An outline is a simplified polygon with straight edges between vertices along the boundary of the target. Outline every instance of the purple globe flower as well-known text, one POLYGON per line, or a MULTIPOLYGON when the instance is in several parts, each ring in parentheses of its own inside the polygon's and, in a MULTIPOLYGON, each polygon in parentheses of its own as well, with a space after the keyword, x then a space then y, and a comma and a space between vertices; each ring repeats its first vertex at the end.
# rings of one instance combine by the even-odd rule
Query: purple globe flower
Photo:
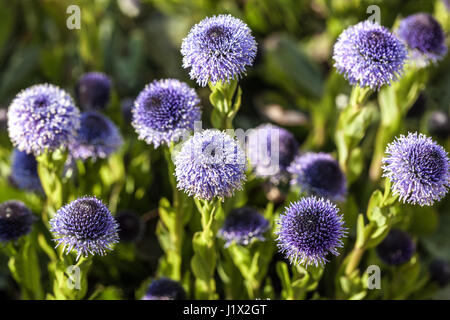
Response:
POLYGON ((417 13, 407 17, 401 21, 397 32, 400 39, 404 41, 411 50, 412 58, 418 61, 423 61, 425 65, 430 61, 435 62, 442 59, 445 56, 447 49, 445 42, 445 35, 439 23, 428 13, 417 13))
POLYGON ((450 183, 450 161, 445 150, 431 139, 422 134, 410 133, 406 137, 402 135, 386 147, 387 156, 383 160, 383 176, 389 178, 392 184, 392 190, 394 195, 399 195, 400 200, 412 204, 426 205, 430 206, 444 197, 448 190, 450 183))
POLYGON ((101 201, 94 197, 84 197, 73 201, 59 209, 53 218, 50 220, 51 230, 57 243, 56 247, 63 244, 63 250, 67 254, 74 249, 77 253, 77 261, 80 256, 97 255, 105 255, 107 250, 112 250, 113 244, 119 242, 118 231, 118 225, 111 213, 108 209, 101 201))
POLYGON ((407 56, 407 51, 403 43, 398 39, 386 28, 370 21, 363 21, 344 30, 334 46, 334 51, 333 56, 337 70, 348 80, 351 85, 357 85, 361 87, 369 87, 372 89, 377 90, 385 84, 390 84, 391 80, 396 80, 403 70, 404 63, 407 56))
POLYGON ((31 211, 25 204, 20 201, 11 200, 0 204, 0 241, 4 242, 9 241, 16 240, 21 237, 29 233, 30 233, 33 222, 36 220, 31 211))
POLYGON ((181 285, 177 282, 167 278, 161 278, 153 281, 150 285, 142 300, 186 300, 186 295, 185 291, 181 285))
POLYGON ((226 247, 230 246, 234 242, 240 245, 249 245, 253 239, 264 241, 266 239, 262 236, 269 228, 269 221, 263 217, 260 213, 253 209, 248 207, 242 207, 231 211, 227 216, 223 226, 219 231, 219 237, 226 241, 225 246, 226 247))
POLYGON ((237 80, 246 72, 246 67, 252 65, 256 55, 257 47, 255 39, 251 34, 251 31, 245 23, 240 20, 229 15, 221 15, 206 18, 192 28, 187 36, 182 43, 181 52, 183 56, 183 68, 191 68, 190 73, 191 79, 196 79, 198 84, 205 87, 209 81, 214 84, 217 82, 228 82, 231 80, 237 80))
POLYGON ((291 184, 298 185, 309 195, 315 195, 327 198, 334 201, 344 201, 347 191, 346 178, 340 167, 338 162, 330 155, 325 153, 307 153, 302 155, 297 156, 287 169, 292 175, 291 184))
POLYGON ((37 162, 34 155, 26 153, 15 149, 12 154, 12 158, 11 173, 10 178, 14 186, 20 189, 32 191, 43 191, 37 169, 37 162))
POLYGON ((126 210, 118 212, 115 217, 117 222, 119 226, 119 230, 118 234, 121 241, 128 242, 138 241, 143 233, 144 226, 139 216, 135 212, 126 210))
POLYGON ((308 265, 322 266, 328 261, 326 257, 330 253, 335 255, 339 254, 337 249, 343 246, 342 238, 346 236, 347 233, 342 216, 338 214, 339 209, 327 199, 313 197, 303 198, 296 202, 291 203, 277 221, 278 229, 276 232, 279 250, 283 253, 290 259, 291 263, 308 265))
POLYGON ((243 182, 246 180, 245 169, 246 171, 246 161, 245 154, 237 142, 230 136, 223 132, 216 130, 205 130, 197 133, 182 145, 180 152, 175 157, 175 173, 178 183, 178 189, 183 190, 189 195, 204 200, 212 200, 215 196, 222 199, 232 196, 236 189, 242 189, 243 182))
POLYGON ((397 229, 392 229, 386 237, 376 248, 377 253, 381 260, 385 263, 389 265, 398 265, 403 264, 409 261, 414 254, 416 248, 415 244, 407 233, 401 230, 397 229))
POLYGON ((249 133, 247 141, 247 154, 256 176, 261 177, 270 177, 270 181, 276 184, 283 181, 288 180, 288 175, 287 168, 294 158, 298 150, 298 144, 295 138, 288 130, 269 124, 263 124, 254 129, 249 133))
POLYGON ((441 287, 445 287, 446 285, 450 283, 450 263, 446 261, 439 259, 437 259, 432 261, 429 267, 429 269, 431 281, 435 282, 441 287))
POLYGON ((33 153, 36 157, 46 151, 52 151, 61 147, 66 147, 75 134, 80 124, 80 119, 79 111, 68 93, 56 86, 48 84, 38 84, 30 87, 20 92, 12 102, 8 111, 8 129, 10 138, 13 144, 18 150, 33 153))
POLYGON ((98 72, 91 72, 83 75, 79 80, 76 86, 75 90, 76 98, 81 108, 85 110, 94 109, 100 110, 105 108, 108 103, 110 99, 111 85, 111 81, 108 76, 102 73, 98 72))
POLYGON ((70 144, 69 148, 71 156, 77 159, 85 160, 89 158, 95 159, 100 158, 105 158, 118 149, 122 145, 123 140, 119 131, 115 124, 105 116, 95 111, 88 111, 81 114, 81 125, 77 133, 77 135, 70 144))
POLYGON ((201 117, 200 100, 194 89, 191 88, 185 83, 175 79, 162 79, 164 80, 154 81, 146 86, 136 99, 132 112, 133 118, 132 124, 139 136, 139 139, 143 140, 148 144, 153 144, 156 148, 161 144, 168 144, 181 138, 188 132, 193 130, 195 121, 199 121, 201 117))

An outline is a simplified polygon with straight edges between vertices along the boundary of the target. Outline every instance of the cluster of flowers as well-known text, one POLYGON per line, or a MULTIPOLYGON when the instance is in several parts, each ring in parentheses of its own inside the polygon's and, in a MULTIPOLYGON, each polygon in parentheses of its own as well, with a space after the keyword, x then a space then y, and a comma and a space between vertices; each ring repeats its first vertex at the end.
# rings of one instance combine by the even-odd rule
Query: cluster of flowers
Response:
MULTIPOLYGON (((139 94, 132 107, 132 124, 140 139, 156 147, 169 146, 183 137, 188 137, 176 154, 174 159, 177 187, 195 198, 207 201, 217 198, 223 199, 232 196, 236 190, 243 188, 246 178, 247 160, 256 176, 269 179, 274 185, 288 181, 293 185, 299 186, 304 197, 286 207, 277 222, 276 236, 279 248, 292 263, 321 266, 325 264, 330 253, 337 255, 347 233, 343 218, 334 202, 344 201, 347 193, 346 176, 335 159, 327 153, 298 153, 299 145, 290 131, 273 125, 265 124, 255 128, 247 138, 245 150, 232 136, 218 130, 208 129, 189 135, 202 114, 199 98, 194 89, 175 78, 151 81, 139 94), (276 170, 271 166, 276 156, 276 170)), ((105 158, 120 147, 122 139, 118 130, 112 122, 94 109, 101 109, 109 100, 110 80, 102 74, 92 72, 81 79, 76 89, 78 101, 87 111, 81 114, 69 94, 55 86, 47 84, 33 86, 19 93, 9 107, 8 128, 11 140, 17 149, 13 155, 13 181, 18 187, 37 190, 40 186, 35 157, 66 146, 71 156, 77 159, 105 158)), ((342 33, 334 47, 335 66, 352 84, 377 90, 401 76, 408 54, 422 62, 435 62, 445 55, 444 35, 438 23, 429 14, 417 14, 403 19, 396 35, 378 24, 366 21, 348 28, 342 33)), ((190 68, 190 76, 200 85, 237 80, 254 61, 257 46, 249 28, 240 20, 228 15, 221 15, 205 19, 193 27, 182 43, 183 67, 190 68)), ((445 150, 423 134, 411 133, 399 137, 387 147, 383 162, 384 176, 392 182, 392 190, 403 202, 422 205, 432 205, 444 197, 450 184, 450 161, 445 150)), ((94 197, 83 197, 60 208, 51 222, 51 228, 58 246, 63 245, 67 253, 74 249, 80 257, 95 254, 102 255, 118 241, 118 223, 106 206, 94 197)), ((245 207, 236 209, 229 213, 218 235, 223 238, 228 246, 234 242, 240 245, 248 245, 253 241, 264 240, 270 223, 253 208, 245 207)), ((11 240, 28 233, 34 219, 31 211, 18 202, 10 201, 0 206, 0 240, 11 240)), ((377 249, 385 263, 398 264, 407 261, 414 253, 415 245, 403 231, 394 230, 377 249)), ((177 283, 167 279, 161 279, 152 283, 144 299, 172 299, 185 297, 184 291, 177 283)))

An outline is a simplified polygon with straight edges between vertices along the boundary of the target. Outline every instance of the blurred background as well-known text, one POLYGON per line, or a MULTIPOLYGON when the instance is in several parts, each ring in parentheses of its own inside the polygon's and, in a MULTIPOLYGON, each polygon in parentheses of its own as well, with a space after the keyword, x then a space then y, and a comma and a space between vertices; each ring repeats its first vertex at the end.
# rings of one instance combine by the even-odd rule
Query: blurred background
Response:
MULTIPOLYGON (((258 54, 254 65, 240 83, 244 92, 241 109, 234 123, 235 127, 247 129, 264 122, 271 122, 289 129, 306 150, 334 151, 333 132, 340 106, 344 105, 351 88, 343 78, 334 71, 331 57, 333 44, 343 29, 369 17, 366 11, 370 5, 377 5, 381 10, 381 24, 391 29, 399 18, 421 11, 432 13, 448 33, 450 29, 449 8, 440 0, 138 0, 18 0, 12 1, 0 0, 0 202, 15 198, 25 199, 32 208, 40 208, 41 198, 22 194, 8 183, 11 149, 6 127, 6 111, 10 102, 20 90, 34 84, 46 82, 58 85, 74 95, 75 86, 82 73, 99 70, 110 76, 114 87, 109 107, 104 112, 120 126, 123 135, 129 138, 122 155, 125 160, 117 168, 118 176, 122 169, 128 174, 119 192, 120 199, 112 211, 131 210, 137 212, 145 223, 145 231, 136 245, 120 244, 124 248, 104 257, 99 267, 93 270, 92 281, 99 277, 109 289, 103 291, 102 298, 133 298, 143 280, 154 275, 161 250, 154 235, 157 217, 156 207, 161 196, 170 196, 170 187, 167 181, 163 156, 136 139, 136 135, 130 126, 126 106, 130 104, 147 83, 160 78, 175 78, 185 81, 197 90, 202 99, 204 127, 208 126, 210 107, 208 99, 209 89, 197 87, 182 67, 181 42, 192 26, 208 15, 229 13, 245 21, 252 30, 258 44, 258 54), (66 11, 70 5, 78 5, 81 11, 81 28, 70 30, 66 24, 71 14, 66 11), (144 159, 151 153, 150 163, 144 159)), ((450 54, 436 66, 432 67, 430 81, 406 118, 405 127, 428 134, 449 150, 450 70, 450 54)), ((416 212, 426 211, 426 218, 409 228, 414 235, 421 237, 420 248, 429 257, 439 257, 450 261, 450 196, 432 208, 415 208, 416 212)), ((370 192, 367 187, 367 171, 351 187, 354 197, 355 213, 364 211, 370 192)), ((14 283, 9 277, 5 261, 0 262, 0 290, 2 297, 16 298, 14 283)), ((376 114, 363 142, 367 151, 366 167, 370 164, 371 148, 379 120, 376 114)), ((249 197, 253 205, 263 207, 268 199, 256 191, 256 197, 249 197)), ((357 214, 346 218, 350 228, 357 214)), ((450 298, 450 290, 441 291, 441 297, 450 298)))

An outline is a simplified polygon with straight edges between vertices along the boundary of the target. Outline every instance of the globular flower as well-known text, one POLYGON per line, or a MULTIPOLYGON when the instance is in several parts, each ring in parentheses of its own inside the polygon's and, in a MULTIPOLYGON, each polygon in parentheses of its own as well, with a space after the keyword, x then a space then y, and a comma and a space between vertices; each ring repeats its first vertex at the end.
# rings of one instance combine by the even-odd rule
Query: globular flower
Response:
POLYGON ((369 87, 376 90, 394 80, 396 80, 401 73, 407 56, 407 50, 404 44, 386 28, 374 22, 367 21, 363 21, 344 30, 334 46, 334 51, 333 56, 337 70, 348 80, 351 85, 358 85, 361 87, 369 87))
POLYGON ((14 186, 20 189, 32 191, 43 191, 40 179, 38 175, 37 166, 37 162, 33 154, 28 154, 25 152, 15 149, 12 154, 12 158, 11 173, 10 178, 14 186))
POLYGON ((103 73, 99 72, 90 72, 85 74, 79 79, 75 89, 76 98, 81 108, 85 110, 94 109, 99 110, 104 109, 107 105, 110 99, 111 85, 111 81, 107 75, 103 73))
POLYGON ((406 136, 402 135, 389 144, 386 149, 387 156, 383 159, 383 176, 389 178, 392 184, 392 190, 394 195, 399 195, 400 200, 412 204, 426 205, 430 206, 444 197, 447 192, 450 185, 450 161, 446 151, 431 139, 422 134, 410 133, 406 136))
POLYGON ((263 124, 250 131, 247 140, 247 156, 256 176, 261 177, 269 177, 271 182, 275 184, 287 180, 289 175, 287 171, 287 168, 294 158, 298 150, 298 144, 292 133, 285 129, 271 124, 263 124))
POLYGON ((175 79, 164 79, 162 80, 156 80, 146 86, 137 97, 132 110, 132 124, 139 136, 139 139, 143 140, 148 144, 153 144, 156 148, 162 144, 169 144, 176 141, 194 129, 194 122, 201 120, 200 100, 194 89, 191 88, 185 83, 175 79))
POLYGON ((431 262, 429 269, 431 282, 432 281, 436 283, 441 287, 445 287, 446 285, 450 283, 450 263, 446 261, 440 259, 436 259, 431 262))
POLYGON ((291 184, 298 185, 309 195, 315 195, 327 198, 334 201, 344 201, 347 191, 346 178, 340 167, 338 162, 329 154, 320 152, 322 153, 308 153, 297 156, 287 169, 292 175, 291 184))
POLYGON ((235 139, 223 132, 209 129, 197 133, 183 144, 180 151, 175 157, 175 173, 178 183, 177 185, 178 189, 183 190, 189 195, 204 200, 212 200, 215 196, 222 199, 232 196, 236 189, 242 189, 243 182, 246 180, 245 169, 246 171, 246 161, 245 154, 235 139))
POLYGON ((231 211, 226 218, 223 226, 219 231, 219 237, 226 241, 225 246, 226 247, 230 246, 234 242, 240 245, 249 245, 253 239, 264 241, 263 234, 268 230, 270 225, 268 220, 263 217, 259 212, 252 208, 248 207, 242 207, 231 211))
POLYGON ((155 280, 151 283, 144 296, 141 300, 186 300, 186 295, 185 291, 181 285, 177 282, 173 280, 166 278, 162 278, 155 280))
POLYGON ((128 210, 124 210, 117 213, 115 217, 117 221, 119 226, 119 230, 118 234, 121 241, 129 242, 136 241, 141 237, 143 230, 144 226, 139 216, 135 212, 128 210))
POLYGON ((46 151, 53 151, 61 147, 66 147, 75 134, 80 124, 80 116, 78 108, 75 105, 73 100, 68 93, 56 86, 48 84, 38 84, 30 87, 20 92, 14 99, 9 107, 8 114, 8 129, 10 138, 13 144, 18 150, 33 153, 36 157, 46 151))
POLYGON ((278 245, 280 252, 284 253, 286 257, 290 259, 291 263, 298 264, 321 266, 328 262, 327 257, 328 253, 339 255, 337 249, 343 246, 342 238, 346 236, 347 230, 344 226, 343 218, 339 213, 339 209, 328 200, 311 196, 292 203, 286 208, 280 217, 277 222, 278 228, 276 232, 278 245))
POLYGON ((231 80, 237 80, 246 72, 246 67, 252 65, 256 55, 257 49, 256 42, 248 26, 239 19, 235 18, 230 15, 219 15, 204 19, 193 27, 182 43, 181 52, 183 56, 183 68, 191 68, 190 73, 191 79, 196 79, 197 83, 202 86, 206 86, 209 81, 214 84, 217 82, 228 82, 231 80))
POLYGON ((81 114, 81 125, 75 137, 70 144, 69 148, 71 156, 77 159, 81 159, 85 160, 89 158, 95 159, 100 158, 105 158, 118 149, 122 145, 123 140, 119 131, 115 124, 105 116, 95 111, 87 111, 81 114))
POLYGON ((445 34, 440 24, 428 13, 417 13, 407 17, 400 22, 397 32, 400 39, 404 41, 411 50, 412 58, 417 61, 422 62, 426 65, 429 62, 435 62, 442 59, 448 51, 445 42, 445 34))
POLYGON ((67 254, 74 249, 77 253, 77 261, 80 256, 97 255, 105 255, 107 250, 112 250, 113 244, 119 242, 118 231, 118 225, 116 221, 109 210, 101 201, 94 197, 83 197, 69 203, 58 210, 54 217, 50 220, 51 230, 54 236, 54 240, 57 244, 56 247, 63 244, 63 250, 67 254))
POLYGON ((32 224, 36 220, 31 211, 23 202, 14 200, 10 200, 12 201, 7 201, 0 204, 0 241, 6 242, 7 241, 17 240, 19 238, 31 232, 32 224))
POLYGON ((409 235, 405 232, 401 230, 397 229, 392 229, 383 241, 377 246, 376 250, 378 255, 383 262, 389 265, 400 265, 405 263, 409 261, 414 254, 416 247, 414 242, 409 235))

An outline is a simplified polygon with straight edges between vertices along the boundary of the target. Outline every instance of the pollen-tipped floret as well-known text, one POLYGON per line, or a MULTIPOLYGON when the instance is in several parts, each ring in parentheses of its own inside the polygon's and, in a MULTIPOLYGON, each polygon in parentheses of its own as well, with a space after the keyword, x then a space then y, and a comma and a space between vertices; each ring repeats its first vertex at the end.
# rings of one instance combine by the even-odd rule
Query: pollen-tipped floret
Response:
POLYGON ((383 161, 383 176, 389 178, 392 184, 392 190, 394 195, 399 195, 400 200, 412 204, 426 205, 431 206, 436 201, 440 201, 446 194, 450 185, 450 160, 445 150, 431 139, 422 134, 414 133, 410 133, 406 136, 402 135, 389 144, 386 149, 386 155, 383 161))
POLYGON ((237 80, 246 72, 246 67, 252 65, 256 55, 257 47, 254 37, 251 35, 251 31, 245 23, 240 20, 229 15, 220 15, 206 18, 194 26, 182 43, 181 52, 183 56, 183 68, 191 68, 190 73, 191 79, 196 79, 197 83, 202 86, 206 86, 208 82, 215 83, 219 81, 224 82, 228 82, 231 80, 237 80))
POLYGON ((108 208, 99 200, 94 197, 84 197, 73 201, 59 209, 53 218, 50 220, 51 230, 54 236, 54 240, 57 244, 56 246, 62 245, 67 254, 74 249, 77 253, 77 260, 80 256, 97 255, 105 255, 108 250, 112 250, 113 244, 119 242, 118 231, 118 225, 108 208))
POLYGON ((178 189, 183 190, 189 195, 204 200, 211 200, 215 197, 222 199, 232 196, 236 189, 242 189, 243 183, 246 179, 245 173, 246 167, 246 159, 245 154, 236 140, 224 132, 216 130, 205 130, 197 133, 182 145, 181 149, 175 158, 175 173, 177 180, 178 189))
POLYGON ((344 30, 334 46, 334 50, 333 57, 335 62, 334 65, 341 74, 348 80, 351 85, 357 85, 361 87, 369 87, 376 90, 394 80, 396 80, 403 70, 404 63, 407 57, 407 52, 406 48, 402 42, 386 28, 374 22, 367 21, 363 21, 344 30))
POLYGON ((276 232, 279 250, 286 255, 292 263, 296 264, 322 266, 328 261, 327 257, 330 253, 335 255, 339 254, 337 249, 343 246, 342 238, 346 235, 343 218, 339 213, 339 209, 328 200, 312 196, 300 200, 289 205, 277 221, 278 227, 276 232))
POLYGON ((132 111, 132 124, 139 136, 139 139, 143 140, 148 144, 153 144, 156 148, 162 144, 169 144, 178 140, 194 129, 195 122, 201 120, 200 100, 194 89, 191 88, 185 83, 175 79, 165 79, 161 80, 156 80, 149 84, 141 91, 134 104, 132 111))
POLYGON ((30 87, 20 92, 14 99, 9 107, 8 114, 8 129, 10 138, 13 144, 18 150, 33 153, 36 157, 46 151, 52 151, 62 147, 66 147, 75 134, 80 124, 80 116, 78 108, 75 105, 73 100, 68 93, 56 86, 48 84, 38 84, 30 87))

